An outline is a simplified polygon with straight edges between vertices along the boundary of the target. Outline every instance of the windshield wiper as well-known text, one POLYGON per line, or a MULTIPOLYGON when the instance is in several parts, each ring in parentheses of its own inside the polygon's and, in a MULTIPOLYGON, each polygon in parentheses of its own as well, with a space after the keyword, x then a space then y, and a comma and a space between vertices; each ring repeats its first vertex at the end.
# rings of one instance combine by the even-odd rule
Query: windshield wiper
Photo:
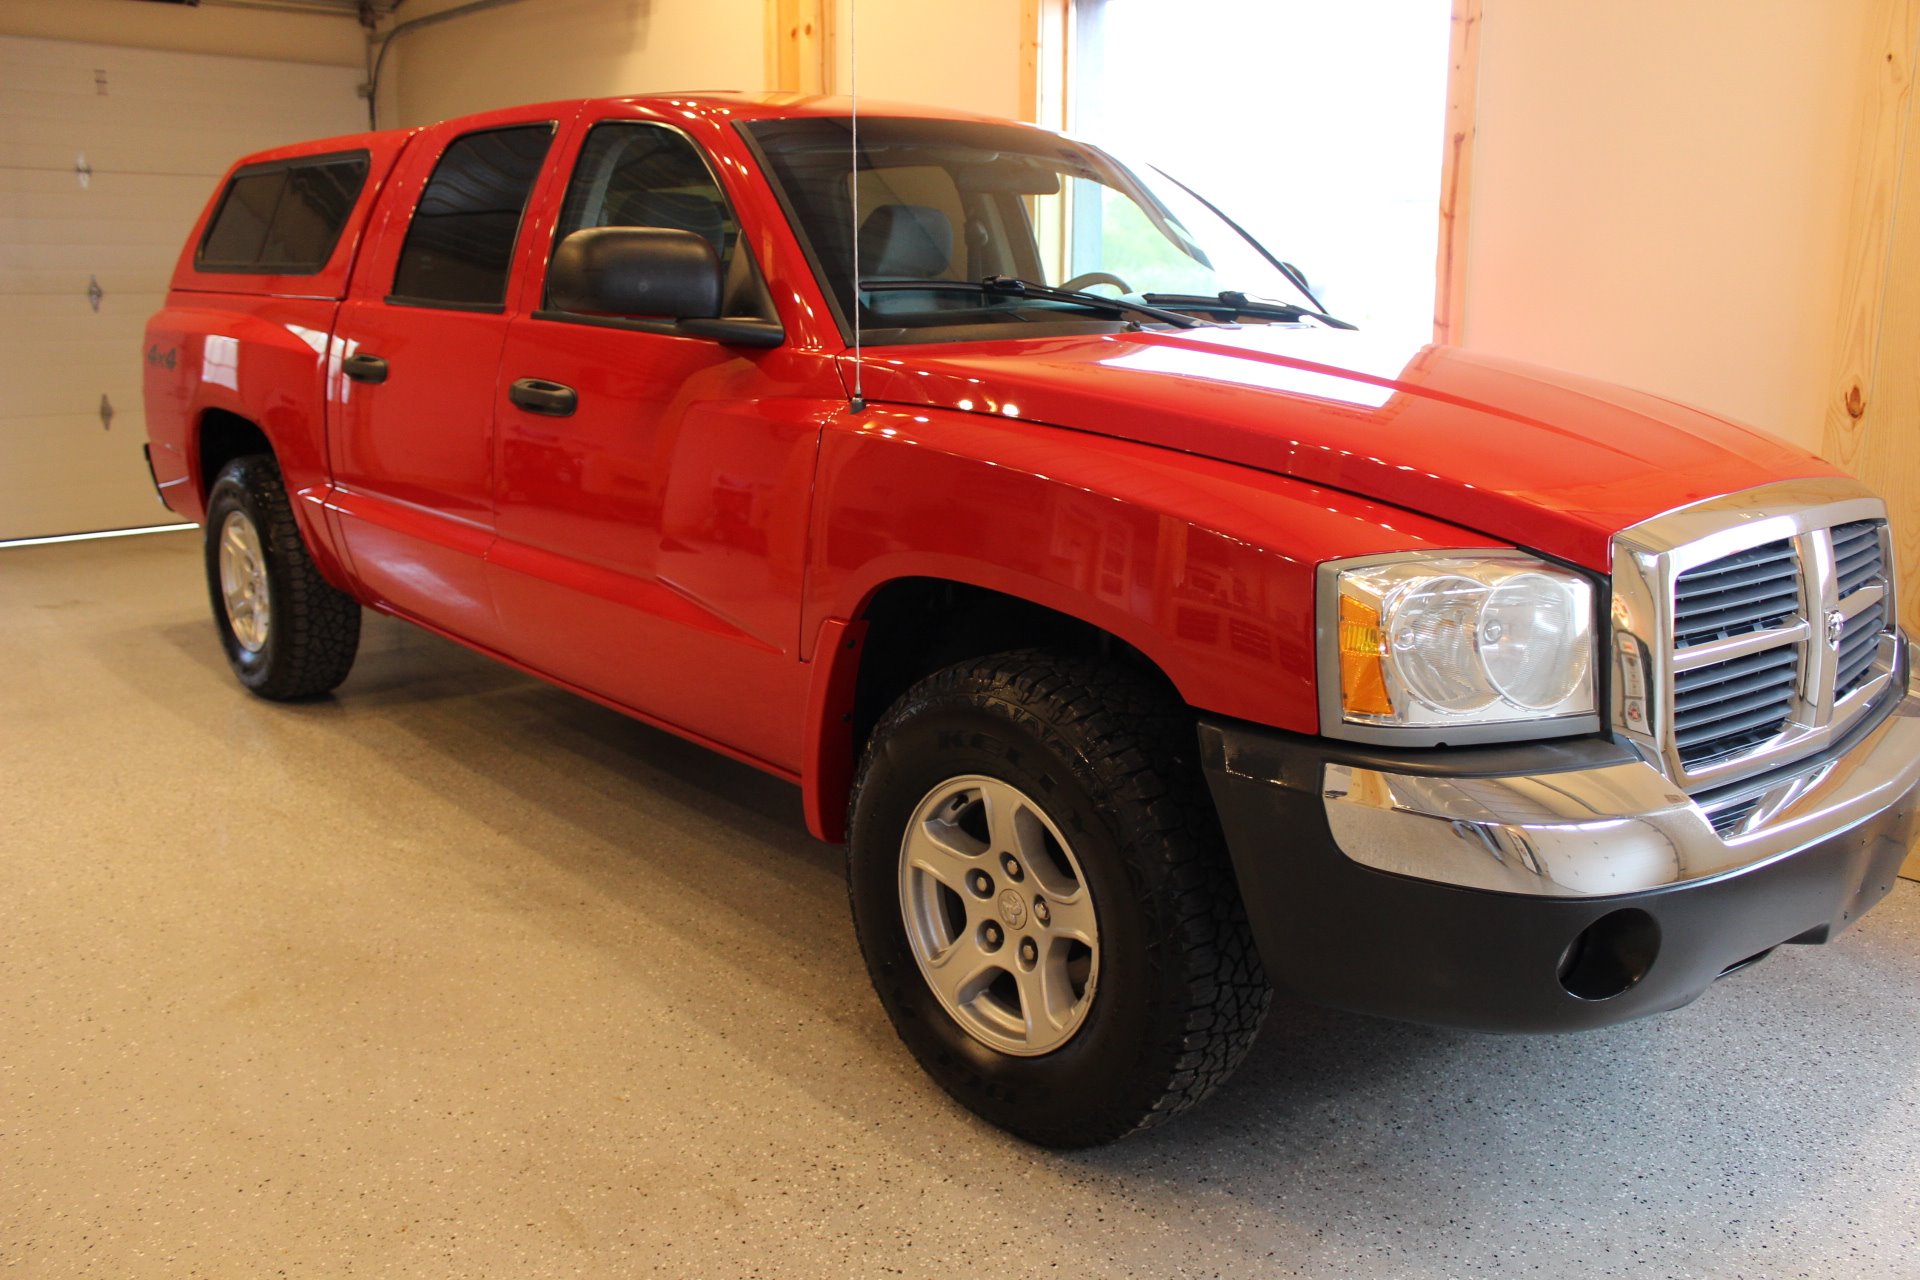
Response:
POLYGON ((1145 302, 1159 306, 1219 310, 1239 314, 1289 319, 1312 318, 1341 329, 1357 330, 1358 326, 1322 312, 1292 303, 1255 299, 1242 292, 1229 290, 1215 295, 1199 295, 1148 293, 1141 295, 1145 302))
POLYGON ((1142 316, 1183 328, 1206 326, 1218 327, 1218 322, 1204 320, 1144 303, 1087 292, 1056 289, 1015 277, 995 274, 980 281, 937 279, 877 279, 860 281, 862 292, 925 290, 962 291, 1002 297, 1021 297, 1083 305, 1121 315, 1142 316))

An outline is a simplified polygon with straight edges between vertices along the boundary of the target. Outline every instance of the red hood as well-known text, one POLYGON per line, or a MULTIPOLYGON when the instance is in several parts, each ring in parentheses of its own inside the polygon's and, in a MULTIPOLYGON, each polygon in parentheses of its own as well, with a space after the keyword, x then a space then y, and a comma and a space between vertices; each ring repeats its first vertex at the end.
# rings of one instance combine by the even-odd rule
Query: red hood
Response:
POLYGON ((1784 479, 1841 474, 1834 466, 1778 439, 1651 395, 1560 372, 1444 347, 1387 347, 1346 331, 1253 327, 868 349, 863 390, 870 400, 985 412, 1181 450, 1345 490, 1604 571, 1609 568, 1609 537, 1625 526, 1694 501, 1784 479))

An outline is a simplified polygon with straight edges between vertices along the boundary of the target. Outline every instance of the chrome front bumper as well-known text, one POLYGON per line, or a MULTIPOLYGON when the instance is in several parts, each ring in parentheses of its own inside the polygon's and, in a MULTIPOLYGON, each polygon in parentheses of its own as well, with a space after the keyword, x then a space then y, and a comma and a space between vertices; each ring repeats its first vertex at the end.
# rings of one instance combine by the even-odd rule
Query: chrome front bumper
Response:
POLYGON ((1651 765, 1637 760, 1561 772, 1475 776, 1409 773, 1329 761, 1321 787, 1328 827, 1341 853, 1363 866, 1444 885, 1544 897, 1578 898, 1620 895, 1691 883, 1762 866, 1840 834, 1890 808, 1920 782, 1920 698, 1908 686, 1915 651, 1910 646, 1897 685, 1909 689, 1826 757, 1714 793, 1702 807, 1651 765))

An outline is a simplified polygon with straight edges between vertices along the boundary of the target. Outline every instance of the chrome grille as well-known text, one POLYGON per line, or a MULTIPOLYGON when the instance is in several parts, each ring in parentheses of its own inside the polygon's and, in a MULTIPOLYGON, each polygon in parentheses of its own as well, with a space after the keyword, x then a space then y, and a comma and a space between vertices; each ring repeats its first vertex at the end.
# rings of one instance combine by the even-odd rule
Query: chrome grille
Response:
MULTIPOLYGON (((1749 653, 1677 673, 1674 682, 1673 740, 1681 762, 1690 770, 1741 754, 1781 732, 1793 707, 1799 658, 1794 647, 1784 646, 1749 653)), ((1781 628, 1801 613, 1800 571, 1793 541, 1784 538, 1701 565, 1680 574, 1674 585, 1674 630, 1677 648, 1683 649, 1781 628)))
POLYGON ((1846 620, 1839 649, 1836 682, 1837 696, 1844 698, 1860 687, 1870 675, 1882 635, 1889 629, 1890 619, 1888 581, 1880 522, 1862 521, 1833 528, 1835 568, 1840 598, 1844 602, 1873 587, 1880 587, 1880 595, 1846 620))
POLYGON ((1705 812, 1716 833, 1724 838, 1735 834, 1759 806, 1763 796, 1755 795, 1718 807, 1709 807, 1705 812))
POLYGON ((1838 478, 1787 482, 1695 504, 1624 530, 1614 538, 1614 662, 1612 721, 1617 734, 1644 747, 1683 788, 1702 795, 1822 750, 1876 705, 1896 666, 1897 638, 1883 503, 1855 482, 1838 478))
POLYGON ((1836 684, 1838 696, 1843 699, 1859 688, 1869 675, 1880 646, 1879 641, 1887 629, 1884 601, 1877 601, 1847 621, 1839 652, 1838 673, 1836 684))
POLYGON ((1690 770, 1737 755, 1779 734, 1793 708, 1799 667, 1797 646, 1780 646, 1674 675, 1674 742, 1682 763, 1690 770))
POLYGON ((1800 576, 1792 540, 1783 539, 1702 565, 1681 574, 1675 584, 1674 627, 1677 646, 1684 647, 1778 626, 1801 611, 1800 576))
POLYGON ((1836 573, 1840 596, 1844 598, 1884 576, 1884 563, 1880 532, 1881 523, 1876 521, 1861 521, 1835 527, 1832 531, 1836 573))

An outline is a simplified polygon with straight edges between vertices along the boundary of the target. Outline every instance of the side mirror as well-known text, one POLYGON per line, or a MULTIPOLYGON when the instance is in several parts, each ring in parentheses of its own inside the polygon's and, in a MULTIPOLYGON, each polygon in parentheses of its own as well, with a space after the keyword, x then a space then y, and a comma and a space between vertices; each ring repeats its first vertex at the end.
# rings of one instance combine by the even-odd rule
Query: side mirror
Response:
POLYGON ((691 231, 650 227, 604 227, 579 230, 567 236, 556 249, 548 272, 548 306, 570 312, 626 317, 711 318, 719 316, 723 281, 719 259, 708 240, 691 231))
MULTIPOLYGON (((1315 308, 1324 311, 1325 306, 1315 293, 1305 274, 1298 266, 1288 261, 1279 261, 1278 266, 1313 304, 1315 308)), ((1335 322, 1338 327, 1354 328, 1342 322, 1335 322)))

